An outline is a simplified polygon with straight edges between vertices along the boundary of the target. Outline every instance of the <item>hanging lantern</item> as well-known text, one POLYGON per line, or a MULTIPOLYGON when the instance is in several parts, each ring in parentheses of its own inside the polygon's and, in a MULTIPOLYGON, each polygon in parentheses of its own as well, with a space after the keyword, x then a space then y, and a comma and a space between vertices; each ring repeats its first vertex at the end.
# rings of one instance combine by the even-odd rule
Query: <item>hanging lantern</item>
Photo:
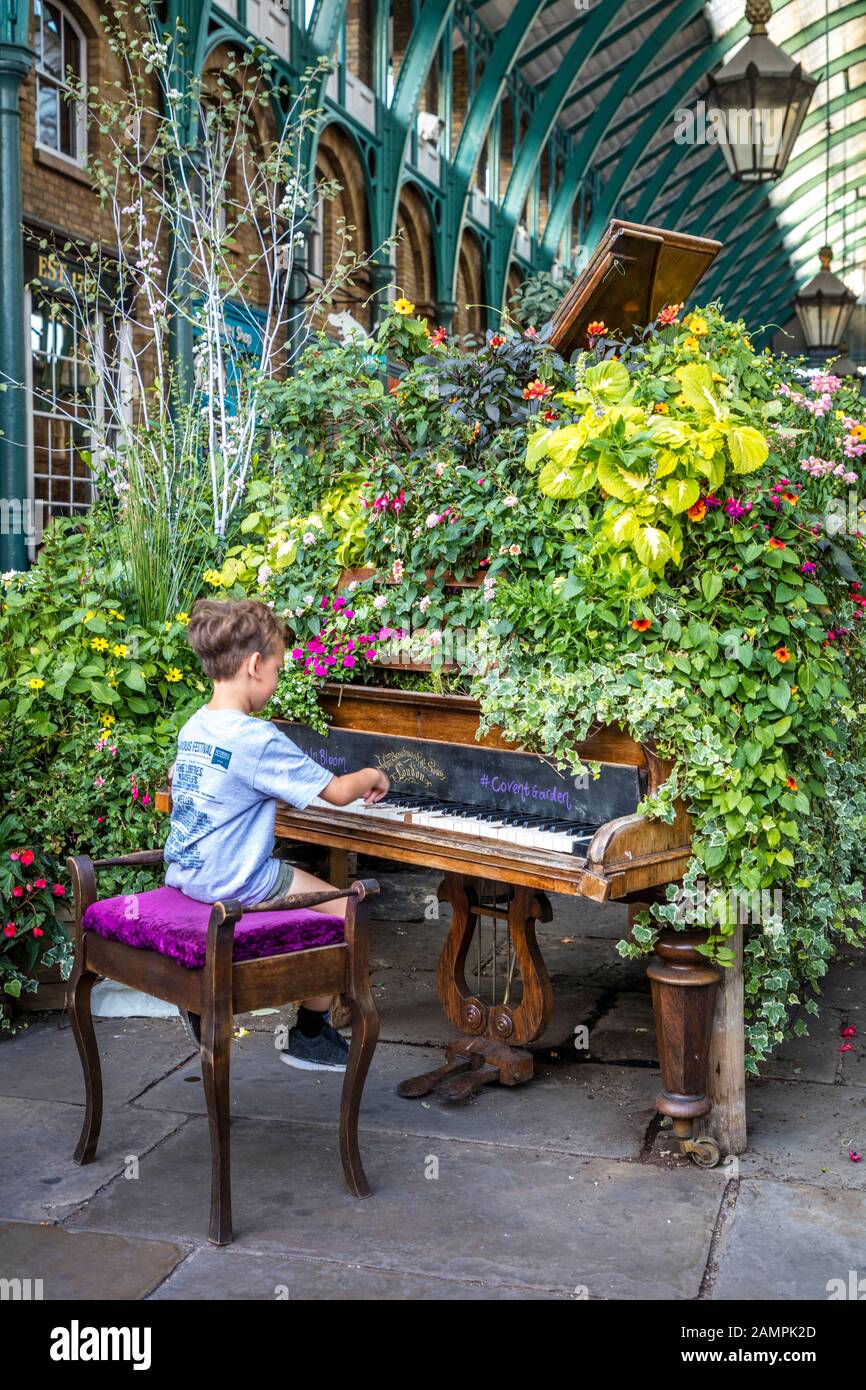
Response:
POLYGON ((808 351, 822 354, 839 353, 845 339, 857 297, 830 269, 832 249, 825 245, 818 254, 822 269, 795 298, 795 307, 808 351))
POLYGON ((817 82, 768 38, 766 26, 772 14, 771 0, 747 0, 745 15, 751 26, 750 37, 734 57, 712 76, 706 98, 708 115, 718 110, 719 140, 725 160, 734 179, 748 185, 778 180, 783 173, 804 120, 817 82))

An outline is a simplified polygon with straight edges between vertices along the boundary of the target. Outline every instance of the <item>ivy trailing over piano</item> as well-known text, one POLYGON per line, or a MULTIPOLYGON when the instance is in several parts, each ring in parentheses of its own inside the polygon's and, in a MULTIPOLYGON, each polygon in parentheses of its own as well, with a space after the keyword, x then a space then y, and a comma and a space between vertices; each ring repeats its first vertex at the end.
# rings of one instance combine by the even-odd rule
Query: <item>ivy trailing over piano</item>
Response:
MULTIPOLYGON (((743 323, 728 323, 714 306, 686 316, 675 306, 628 340, 595 323, 585 351, 569 366, 537 336, 503 330, 469 353, 430 339, 394 313, 379 331, 379 351, 404 353, 407 371, 388 390, 358 387, 358 345, 308 353, 307 371, 328 377, 326 424, 339 398, 339 431, 305 474, 305 510, 350 476, 354 489, 340 522, 319 513, 332 568, 315 593, 303 596, 287 582, 263 590, 292 608, 301 666, 309 670, 323 617, 334 627, 339 615, 321 602, 341 592, 364 627, 385 635, 374 660, 347 671, 317 666, 328 678, 473 693, 481 702, 482 724, 579 772, 578 744, 598 725, 617 725, 673 763, 675 773, 643 810, 671 821, 677 795, 686 800, 696 832, 685 883, 635 924, 623 954, 649 952, 662 925, 688 925, 688 905, 706 890, 712 893, 708 952, 724 965, 742 896, 764 891, 762 920, 748 929, 745 956, 749 1068, 817 1009, 813 996, 838 945, 866 939, 861 850, 866 812, 861 574, 863 542, 856 524, 834 524, 866 449, 860 397, 834 378, 797 376, 796 365, 753 352, 743 323), (388 652, 395 628, 411 635, 388 652)), ((324 423, 308 381, 273 387, 274 444, 283 457, 299 447, 297 433, 283 427, 305 391, 307 424, 316 438, 324 423)))

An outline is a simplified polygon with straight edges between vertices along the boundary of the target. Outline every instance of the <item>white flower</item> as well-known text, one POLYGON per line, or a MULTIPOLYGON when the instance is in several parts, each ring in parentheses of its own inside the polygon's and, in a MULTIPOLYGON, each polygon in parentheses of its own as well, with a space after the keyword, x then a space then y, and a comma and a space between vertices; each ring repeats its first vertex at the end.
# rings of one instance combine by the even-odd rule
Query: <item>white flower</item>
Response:
POLYGON ((313 596, 309 595, 305 595, 303 601, 305 607, 309 607, 313 604, 314 600, 313 596))
POLYGON ((272 571, 270 567, 265 563, 260 566, 257 575, 257 582, 260 587, 262 587, 266 585, 271 575, 272 571))
POLYGON ((387 603, 387 597, 384 595, 377 595, 373 600, 373 607, 378 610, 383 609, 387 603))
POLYGON ((425 612, 431 603, 431 599, 429 595, 425 595, 419 602, 419 612, 425 612))
POLYGON ((519 500, 517 496, 513 494, 510 494, 503 499, 503 505, 510 508, 519 504, 519 500))
POLYGON ((303 534, 302 539, 303 543, 308 546, 314 544, 317 539, 315 533, 311 531, 308 531, 303 534))
POLYGON ((426 526, 431 529, 437 525, 439 520, 438 514, 430 512, 426 519, 426 526))

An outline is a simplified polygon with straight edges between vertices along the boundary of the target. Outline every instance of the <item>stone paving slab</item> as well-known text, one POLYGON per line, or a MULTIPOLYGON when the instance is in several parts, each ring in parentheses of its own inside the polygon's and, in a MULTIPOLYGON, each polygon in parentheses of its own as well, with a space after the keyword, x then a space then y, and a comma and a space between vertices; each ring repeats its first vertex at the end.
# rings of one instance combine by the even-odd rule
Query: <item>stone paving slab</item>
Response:
MULTIPOLYGON (((101 1059, 105 1104, 120 1104, 133 1098, 179 1063, 193 1055, 179 1018, 167 1019, 108 1019, 95 1021, 95 1030, 101 1059)), ((64 1014, 44 1018, 0 1045, 0 1095, 84 1104, 83 1073, 75 1041, 64 1014)))
POLYGON ((738 1159, 744 1176, 805 1181, 818 1187, 843 1188, 866 1191, 866 1096, 862 1088, 766 1080, 750 1083, 747 1089, 748 1151, 738 1159), (851 1148, 865 1155, 861 1163, 852 1163, 848 1156, 851 1148))
POLYGON ((532 1301, 567 1298, 566 1294, 454 1280, 431 1274, 405 1274, 357 1263, 327 1262, 293 1252, 284 1256, 274 1252, 256 1254, 240 1251, 233 1246, 222 1249, 199 1249, 186 1259, 150 1297, 150 1301, 184 1300, 303 1301, 532 1301))
POLYGON ((0 1226, 0 1279, 37 1278, 42 1281, 41 1296, 46 1301, 117 1300, 140 1300, 154 1291, 188 1253, 176 1243, 86 1232, 69 1232, 56 1225, 4 1221, 0 1226))
MULTIPOLYGON (((183 1114, 137 1110, 131 1107, 106 1107, 96 1161, 80 1167, 72 1160, 84 1116, 83 1106, 0 1097, 0 1219, 57 1220, 91 1198, 100 1188, 126 1170, 128 1156, 138 1156, 142 1172, 147 1168, 149 1152, 187 1120, 183 1114)), ((121 1183, 125 1188, 137 1185, 131 1180, 121 1183)))
MULTIPOLYGON (((538 1064, 532 1083, 519 1087, 491 1086, 470 1103, 448 1104, 432 1094, 423 1101, 408 1101, 395 1094, 399 1081, 440 1065, 441 1053, 426 1049, 380 1045, 366 1083, 361 1113, 361 1132, 380 1130, 515 1146, 531 1145, 570 1153, 638 1158, 659 1086, 658 1074, 647 1070, 577 1064, 566 1065, 538 1064)), ((243 1117, 316 1123, 336 1129, 343 1076, 302 1072, 284 1065, 273 1048, 258 1034, 235 1042, 232 1055, 232 1114, 243 1117)), ((149 1091, 139 1104, 144 1108, 205 1114, 205 1102, 198 1064, 192 1062, 149 1091)))
MULTIPOLYGON (((320 1127, 238 1119, 232 1126, 235 1240, 237 1250, 303 1252, 312 1257, 353 1265, 362 1251, 365 1264, 387 1270, 571 1294, 583 1288, 589 1297, 640 1299, 694 1299, 699 1291, 722 1192, 719 1182, 696 1169, 669 1171, 642 1164, 556 1155, 536 1150, 365 1132, 361 1149, 374 1195, 359 1202, 344 1191, 336 1146, 320 1127), (438 1179, 424 1178, 438 1159, 438 1179)), ((194 1119, 151 1155, 148 1183, 114 1183, 67 1223, 74 1229, 113 1230, 155 1238, 191 1239, 203 1245, 207 1220, 209 1151, 205 1121, 194 1119)))
POLYGON ((594 1060, 609 1062, 643 1061, 658 1065, 658 1054, 651 998, 648 993, 625 992, 616 996, 607 1012, 595 1023, 590 1032, 590 1054, 594 1060))
POLYGON ((858 1278, 866 1274, 866 1193, 841 1190, 830 1192, 799 1184, 747 1180, 741 1183, 733 1214, 724 1224, 717 1249, 718 1267, 712 1291, 713 1300, 827 1300, 830 1279, 849 1284, 849 1271, 856 1271, 858 1278))

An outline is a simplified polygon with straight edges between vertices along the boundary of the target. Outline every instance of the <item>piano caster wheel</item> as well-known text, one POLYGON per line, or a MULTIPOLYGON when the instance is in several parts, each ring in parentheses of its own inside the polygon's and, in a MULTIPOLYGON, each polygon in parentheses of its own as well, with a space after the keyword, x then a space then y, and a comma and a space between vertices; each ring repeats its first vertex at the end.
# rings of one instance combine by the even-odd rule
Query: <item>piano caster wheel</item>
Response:
POLYGON ((681 1151, 688 1154, 692 1162, 701 1167, 710 1168, 718 1166, 721 1160, 721 1149, 714 1139, 706 1135, 701 1135, 693 1139, 686 1139, 681 1141, 681 1151))

